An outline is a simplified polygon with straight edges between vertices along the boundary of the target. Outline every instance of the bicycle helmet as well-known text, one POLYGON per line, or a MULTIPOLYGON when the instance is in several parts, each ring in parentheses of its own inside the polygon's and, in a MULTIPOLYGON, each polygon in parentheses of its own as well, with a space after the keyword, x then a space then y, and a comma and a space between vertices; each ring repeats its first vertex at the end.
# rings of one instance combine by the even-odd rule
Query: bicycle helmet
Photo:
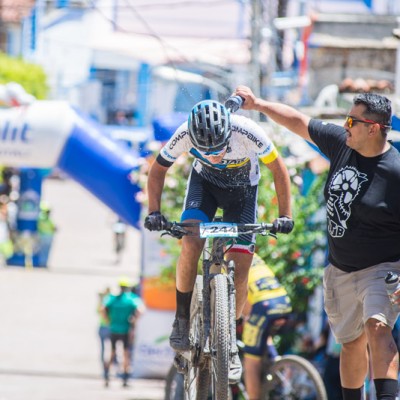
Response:
POLYGON ((226 145, 231 134, 231 129, 229 113, 224 105, 216 101, 210 100, 206 100, 198 103, 193 107, 188 119, 188 128, 191 141, 194 147, 201 151, 217 151, 221 149, 226 145))

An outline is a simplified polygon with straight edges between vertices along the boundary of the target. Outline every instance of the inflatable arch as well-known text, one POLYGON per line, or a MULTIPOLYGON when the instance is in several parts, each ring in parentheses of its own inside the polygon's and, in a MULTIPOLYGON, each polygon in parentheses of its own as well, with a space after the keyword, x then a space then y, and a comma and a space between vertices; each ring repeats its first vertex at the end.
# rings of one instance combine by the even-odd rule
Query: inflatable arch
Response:
POLYGON ((137 151, 112 138, 105 127, 82 115, 67 103, 62 101, 41 101, 35 100, 23 105, 12 104, 12 107, 0 109, 0 165, 18 168, 21 172, 20 196, 18 200, 17 228, 16 237, 17 245, 14 250, 14 255, 6 262, 11 265, 46 266, 39 259, 39 250, 36 232, 40 206, 42 171, 56 167, 83 186, 113 211, 126 223, 140 230, 141 206, 136 197, 141 190, 138 184, 139 170, 139 155, 137 151))
POLYGON ((138 155, 132 150, 115 141, 103 131, 101 126, 81 115, 65 102, 55 101, 34 101, 31 105, 0 109, 0 159, 1 164, 12 167, 47 168, 57 167, 86 188, 129 224, 137 228, 140 216, 140 205, 136 200, 136 195, 140 190, 137 183, 138 155))

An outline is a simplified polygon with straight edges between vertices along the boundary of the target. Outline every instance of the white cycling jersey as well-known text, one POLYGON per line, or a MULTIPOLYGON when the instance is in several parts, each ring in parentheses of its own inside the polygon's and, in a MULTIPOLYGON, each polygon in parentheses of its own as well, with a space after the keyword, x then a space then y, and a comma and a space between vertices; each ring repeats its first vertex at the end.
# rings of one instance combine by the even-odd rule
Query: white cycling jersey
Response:
POLYGON ((220 163, 216 164, 211 163, 196 149, 193 146, 189 136, 187 122, 183 123, 175 132, 168 142, 161 148, 159 161, 162 165, 169 166, 173 164, 179 156, 186 152, 191 154, 194 158, 193 167, 196 172, 202 177, 208 181, 222 188, 233 187, 247 185, 257 185, 260 179, 259 162, 259 157, 263 163, 267 164, 275 160, 278 156, 277 150, 265 131, 257 123, 246 117, 238 115, 231 115, 231 134, 227 151, 220 163))

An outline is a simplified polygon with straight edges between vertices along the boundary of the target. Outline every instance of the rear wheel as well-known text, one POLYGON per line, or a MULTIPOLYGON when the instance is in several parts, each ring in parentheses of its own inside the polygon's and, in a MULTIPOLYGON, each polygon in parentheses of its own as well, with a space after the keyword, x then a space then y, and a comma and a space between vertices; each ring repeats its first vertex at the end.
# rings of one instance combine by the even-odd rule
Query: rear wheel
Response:
POLYGON ((272 365, 269 372, 266 376, 263 387, 261 399, 266 400, 327 400, 327 395, 323 381, 317 369, 307 360, 301 357, 294 355, 287 355, 278 358, 272 365))
POLYGON ((203 301, 202 293, 203 289, 203 276, 197 276, 191 302, 190 321, 190 340, 192 349, 189 356, 190 360, 187 360, 187 367, 185 371, 184 386, 185 399, 196 400, 207 400, 209 392, 210 375, 209 364, 209 359, 203 356, 201 344, 203 329, 202 309, 203 301))
POLYGON ((177 372, 177 368, 173 364, 170 369, 166 378, 165 390, 164 395, 164 400, 184 400, 184 378, 183 374, 177 372))
POLYGON ((229 370, 230 353, 229 349, 230 339, 229 313, 228 300, 228 286, 227 277, 221 274, 217 274, 211 282, 211 325, 210 342, 212 369, 211 373, 212 379, 212 385, 213 399, 220 400, 227 400, 229 397, 229 382, 228 378, 229 370))

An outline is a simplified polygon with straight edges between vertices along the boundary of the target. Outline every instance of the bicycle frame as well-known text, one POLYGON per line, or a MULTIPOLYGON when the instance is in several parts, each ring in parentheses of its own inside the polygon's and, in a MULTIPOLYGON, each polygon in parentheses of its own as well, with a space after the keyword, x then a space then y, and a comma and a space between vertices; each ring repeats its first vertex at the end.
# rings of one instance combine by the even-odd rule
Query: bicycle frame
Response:
POLYGON ((224 255, 229 249, 228 241, 235 241, 242 234, 250 233, 270 235, 274 224, 246 224, 222 222, 221 218, 216 217, 212 223, 186 223, 166 222, 165 233, 177 238, 181 238, 185 235, 197 236, 204 239, 202 264, 203 276, 197 276, 194 290, 192 295, 190 320, 191 330, 191 351, 176 353, 175 364, 177 370, 185 374, 184 384, 185 398, 204 400, 208 398, 209 384, 211 380, 213 399, 224 400, 229 399, 229 370, 232 357, 238 353, 238 349, 236 341, 236 293, 234 282, 235 264, 233 260, 229 261, 225 260, 224 255), (199 233, 187 228, 199 227, 199 233))

